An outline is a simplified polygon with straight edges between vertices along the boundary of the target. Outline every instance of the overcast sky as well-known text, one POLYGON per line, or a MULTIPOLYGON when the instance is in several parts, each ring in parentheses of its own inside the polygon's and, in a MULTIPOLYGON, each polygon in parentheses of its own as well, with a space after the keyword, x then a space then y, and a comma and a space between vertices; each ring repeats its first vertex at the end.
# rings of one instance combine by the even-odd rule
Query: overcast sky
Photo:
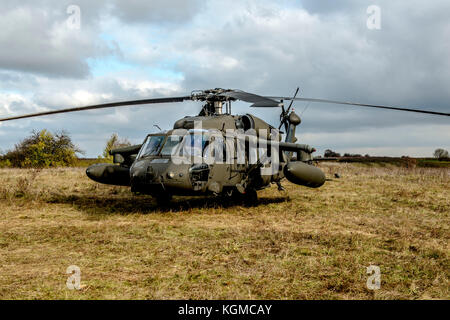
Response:
MULTIPOLYGON (((234 88, 263 95, 292 95, 298 85, 301 89, 301 96, 408 107, 450 112, 450 1, 332 0, 275 1, 263 0, 234 1, 136 0, 121 1, 55 0, 0 0, 0 116, 6 116, 111 101, 188 94, 193 90, 219 87, 234 88), (367 7, 377 5, 381 11, 380 29, 369 29, 367 7), (80 25, 77 29, 76 13, 69 5, 76 5, 80 10, 80 25)), ((328 148, 341 152, 398 156, 430 156, 438 146, 450 150, 450 119, 445 117, 335 105, 297 102, 294 107, 303 120, 297 132, 298 141, 316 147, 321 155, 328 148)), ((141 143, 146 134, 156 131, 155 124, 170 130, 174 121, 184 116, 198 114, 201 104, 191 103, 127 107, 20 120, 0 124, 0 149, 5 152, 35 129, 67 130, 77 145, 91 158, 101 154, 106 140, 113 132, 136 143, 141 143)), ((279 109, 249 109, 246 103, 236 103, 233 113, 252 113, 277 126, 279 109)))

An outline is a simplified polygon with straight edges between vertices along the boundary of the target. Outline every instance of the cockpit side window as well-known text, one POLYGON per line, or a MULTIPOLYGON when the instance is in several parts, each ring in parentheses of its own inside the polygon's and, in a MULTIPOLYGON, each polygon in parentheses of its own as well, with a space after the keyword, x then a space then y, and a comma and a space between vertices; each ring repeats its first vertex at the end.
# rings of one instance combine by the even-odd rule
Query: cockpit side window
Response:
POLYGON ((141 149, 138 155, 138 158, 157 155, 159 153, 160 149, 165 137, 164 135, 156 135, 152 136, 148 136, 141 149))
POLYGON ((205 160, 206 163, 224 163, 226 159, 226 145, 224 140, 222 136, 214 136, 206 145, 203 152, 203 156, 205 160))
POLYGON ((180 151, 182 156, 189 156, 202 157, 204 147, 208 141, 208 139, 207 135, 201 134, 187 134, 184 138, 182 143, 182 147, 180 151))

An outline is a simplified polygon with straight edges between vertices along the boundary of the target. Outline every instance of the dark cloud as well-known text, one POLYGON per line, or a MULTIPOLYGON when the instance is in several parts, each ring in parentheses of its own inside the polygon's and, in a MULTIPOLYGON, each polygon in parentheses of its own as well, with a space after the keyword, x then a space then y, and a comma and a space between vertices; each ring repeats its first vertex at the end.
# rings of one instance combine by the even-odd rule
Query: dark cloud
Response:
MULTIPOLYGON (((0 108, 2 112, 23 112, 26 108, 59 108, 86 103, 183 94, 195 89, 215 87, 235 88, 266 95, 291 95, 299 85, 303 96, 421 108, 449 112, 450 48, 448 43, 450 2, 440 0, 429 3, 421 1, 376 1, 382 11, 382 30, 368 30, 366 26, 367 8, 373 1, 310 1, 292 2, 250 1, 234 3, 218 0, 206 3, 178 1, 78 2, 82 11, 82 31, 75 34, 60 28, 66 17, 65 9, 69 2, 38 1, 4 2, 4 18, 0 23, 0 102, 10 109, 0 108), (121 70, 112 70, 104 76, 95 75, 86 60, 102 61, 105 56, 125 65, 121 70)), ((358 149, 393 153, 409 152, 414 145, 422 156, 434 147, 448 147, 450 133, 447 119, 437 117, 333 105, 311 104, 302 116, 303 122, 299 130, 299 138, 320 148, 337 148, 342 151, 358 149)), ((169 129, 175 119, 198 112, 200 105, 193 103, 147 107, 136 107, 60 116, 0 126, 1 142, 12 145, 26 126, 69 129, 91 155, 97 154, 107 136, 115 131, 138 142, 156 124, 169 129)), ((239 103, 233 108, 236 113, 252 112, 276 125, 279 110, 248 109, 248 104, 239 103)), ((307 103, 296 103, 295 108, 300 114, 307 103)))
MULTIPOLYGON (((229 21, 206 34, 195 35, 182 45, 192 53, 187 56, 192 59, 199 55, 203 63, 184 61, 180 66, 185 76, 186 86, 195 84, 201 87, 206 86, 211 75, 221 83, 272 94, 291 91, 299 84, 302 88, 302 94, 306 95, 383 104, 404 105, 440 110, 448 110, 449 93, 446 87, 450 81, 450 72, 447 60, 441 58, 448 55, 447 32, 450 24, 441 14, 448 5, 427 7, 420 19, 416 19, 413 13, 404 11, 401 5, 391 6, 385 2, 382 31, 367 30, 365 20, 355 28, 355 20, 359 22, 359 16, 340 19, 336 18, 303 16, 300 11, 285 11, 280 18, 264 19, 250 15, 234 21, 229 21), (228 69, 224 66, 227 59, 235 62, 235 66, 228 69), (212 60, 210 64, 204 63, 204 58, 212 60)), ((359 15, 366 17, 364 9, 359 15)))
POLYGON ((156 0, 148 1, 132 0, 124 1, 116 0, 112 2, 111 13, 119 18, 126 23, 154 24, 157 23, 167 26, 169 24, 184 24, 190 21, 201 9, 203 1, 197 0, 190 1, 180 0, 156 0))
POLYGON ((110 56, 119 57, 123 56, 117 43, 113 41, 109 42, 101 36, 111 30, 102 30, 101 23, 107 19, 116 18, 126 24, 138 23, 143 27, 147 25, 162 25, 166 27, 173 25, 182 25, 187 23, 202 9, 200 1, 120 1, 94 1, 80 0, 75 2, 70 0, 56 1, 45 0, 35 1, 26 0, 19 3, 8 0, 2 0, 0 4, 2 8, 2 18, 0 22, 0 69, 22 71, 52 77, 82 78, 91 75, 88 59, 100 59, 110 56), (81 18, 81 25, 79 30, 74 30, 67 27, 67 20, 73 13, 67 11, 70 5, 75 5, 80 8, 81 18))
POLYGON ((89 67, 86 61, 87 58, 107 56, 114 53, 99 37, 99 33, 88 20, 90 10, 81 11, 81 28, 77 30, 68 29, 66 22, 69 16, 63 3, 52 4, 48 1, 34 2, 26 1, 15 6, 8 0, 4 5, 0 22, 0 68, 4 70, 13 70, 48 76, 76 78, 85 77, 90 74, 89 67))

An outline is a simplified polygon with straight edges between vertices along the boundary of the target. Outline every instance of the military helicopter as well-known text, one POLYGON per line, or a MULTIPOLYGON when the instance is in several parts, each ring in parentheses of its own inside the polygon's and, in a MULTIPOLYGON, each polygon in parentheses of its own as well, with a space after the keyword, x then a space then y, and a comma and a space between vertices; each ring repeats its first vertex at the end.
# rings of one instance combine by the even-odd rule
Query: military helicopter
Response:
POLYGON ((0 122, 69 112, 137 105, 181 102, 190 100, 204 103, 198 116, 187 116, 175 122, 172 129, 147 135, 142 144, 110 150, 115 164, 105 163, 95 164, 88 167, 86 173, 89 178, 99 183, 131 187, 132 193, 152 195, 160 203, 167 203, 173 195, 196 195, 237 196, 250 201, 257 201, 257 191, 276 183, 279 190, 283 190, 281 182, 284 178, 295 184, 313 188, 321 187, 326 181, 325 174, 317 167, 313 165, 313 153, 317 150, 306 144, 298 144, 295 136, 296 128, 301 122, 300 117, 292 110, 293 101, 302 101, 337 104, 430 114, 450 117, 450 113, 330 100, 297 97, 299 87, 292 97, 270 96, 262 96, 234 89, 214 89, 193 91, 190 95, 175 97, 167 97, 117 102, 34 113, 0 119, 0 122), (281 109, 279 127, 275 128, 263 120, 251 114, 235 115, 231 114, 231 104, 238 100, 251 103, 251 107, 275 107, 281 109), (290 101, 289 107, 285 108, 284 101, 290 101), (279 131, 283 127, 285 132, 279 131))

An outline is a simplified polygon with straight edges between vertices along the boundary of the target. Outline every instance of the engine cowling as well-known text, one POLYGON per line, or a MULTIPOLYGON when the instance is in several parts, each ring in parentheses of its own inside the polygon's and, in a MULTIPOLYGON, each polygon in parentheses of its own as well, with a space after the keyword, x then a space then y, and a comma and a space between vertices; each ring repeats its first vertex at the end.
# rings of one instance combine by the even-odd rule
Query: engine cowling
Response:
POLYGON ((241 128, 245 131, 251 129, 255 130, 256 134, 261 138, 266 139, 270 139, 271 137, 271 130, 274 128, 271 126, 263 120, 255 116, 250 114, 245 114, 247 115, 242 115, 239 120, 241 121, 243 128, 241 128), (265 136, 260 136, 260 132, 265 132, 265 136), (260 131, 260 130, 264 130, 264 131, 260 131))

